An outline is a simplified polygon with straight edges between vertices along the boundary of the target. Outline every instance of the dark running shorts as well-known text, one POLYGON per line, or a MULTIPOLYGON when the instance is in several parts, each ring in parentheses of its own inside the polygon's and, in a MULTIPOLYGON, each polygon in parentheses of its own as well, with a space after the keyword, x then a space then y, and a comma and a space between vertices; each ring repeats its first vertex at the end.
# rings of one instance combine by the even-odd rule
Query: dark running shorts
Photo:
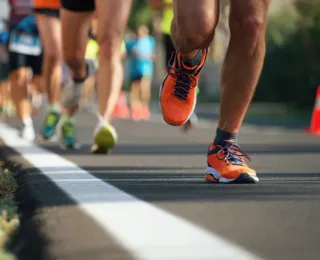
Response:
POLYGON ((70 11, 79 12, 85 12, 94 11, 95 9, 95 0, 62 0, 61 5, 62 3, 62 8, 63 8, 70 11))
POLYGON ((42 8, 41 8, 35 8, 34 11, 36 14, 41 14, 46 15, 52 17, 59 18, 59 9, 42 8))
POLYGON ((10 59, 9 66, 9 71, 11 72, 19 68, 25 67, 29 67, 31 68, 34 75, 38 75, 38 76, 42 74, 42 65, 43 55, 35 56, 27 55, 14 52, 9 52, 9 61, 10 59))
MULTIPOLYGON (((10 50, 10 46, 9 49, 9 73, 10 73, 19 68, 27 67, 31 68, 34 75, 42 75, 42 71, 43 51, 38 55, 29 55, 17 52, 17 51, 10 50)), ((10 30, 10 39, 12 33, 15 32, 15 28, 13 26, 10 30)))
POLYGON ((9 63, 6 63, 0 62, 0 81, 4 81, 8 80, 9 74, 9 63))

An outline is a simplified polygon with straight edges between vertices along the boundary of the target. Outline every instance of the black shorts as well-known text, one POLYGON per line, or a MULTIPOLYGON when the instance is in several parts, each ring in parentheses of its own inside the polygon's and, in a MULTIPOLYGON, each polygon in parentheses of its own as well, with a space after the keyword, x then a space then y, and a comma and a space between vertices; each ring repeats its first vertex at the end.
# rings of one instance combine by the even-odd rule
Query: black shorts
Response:
POLYGON ((36 14, 41 14, 46 15, 52 17, 59 18, 59 9, 42 8, 41 8, 35 8, 34 11, 36 14))
POLYGON ((8 80, 9 76, 9 63, 0 62, 0 81, 4 81, 8 80))
MULTIPOLYGON (((19 68, 27 67, 32 69, 33 75, 41 75, 42 73, 43 49, 40 54, 35 56, 33 55, 29 55, 10 50, 9 46, 8 44, 9 54, 9 73, 10 73, 19 68)), ((15 27, 13 26, 9 31, 10 36, 9 39, 11 38, 11 35, 14 30, 15 32, 15 27)))
POLYGON ((171 56, 172 58, 173 53, 175 50, 172 40, 170 35, 166 34, 163 34, 164 47, 165 51, 166 62, 165 66, 167 66, 169 63, 171 56))
MULTIPOLYGON (((63 8, 70 11, 79 12, 85 12, 94 11, 95 9, 95 0, 62 0, 61 4, 63 8)), ((105 0, 107 1, 109 0, 105 0)))
POLYGON ((32 69, 33 75, 38 75, 38 76, 42 74, 42 65, 43 55, 34 56, 22 54, 14 52, 9 52, 9 71, 10 73, 15 70, 19 68, 25 67, 29 67, 32 69))

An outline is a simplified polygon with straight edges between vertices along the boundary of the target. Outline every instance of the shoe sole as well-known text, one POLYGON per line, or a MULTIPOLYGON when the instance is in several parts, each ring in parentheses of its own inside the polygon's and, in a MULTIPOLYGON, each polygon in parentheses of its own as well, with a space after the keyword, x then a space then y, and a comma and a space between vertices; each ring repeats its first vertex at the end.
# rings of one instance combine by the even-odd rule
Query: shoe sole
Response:
MULTIPOLYGON (((194 104, 190 113, 188 116, 188 118, 181 124, 175 124, 169 123, 163 116, 164 121, 168 124, 174 126, 181 126, 183 125, 189 120, 193 113, 195 109, 197 101, 197 95, 194 95, 194 104)), ((159 102, 161 114, 163 115, 161 107, 161 97, 163 86, 163 84, 160 85, 159 94, 159 102)), ((167 75, 164 80, 164 83, 167 78, 167 75)))
POLYGON ((117 137, 116 133, 109 128, 105 127, 104 127, 97 133, 94 139, 94 143, 91 148, 91 152, 95 154, 105 154, 109 153, 112 148, 116 145, 117 141, 117 137))
POLYGON ((77 150, 81 149, 81 145, 80 143, 76 143, 71 145, 67 145, 61 142, 60 141, 59 145, 62 150, 77 150))
POLYGON ((57 134, 56 132, 55 134, 49 137, 42 135, 43 134, 38 135, 38 140, 42 141, 53 142, 51 143, 56 142, 60 139, 59 138, 57 134))
POLYGON ((229 179, 221 177, 220 173, 215 169, 211 167, 207 167, 207 168, 205 171, 205 175, 204 177, 206 182, 214 183, 231 184, 255 184, 259 182, 259 180, 257 176, 252 176, 247 173, 241 173, 238 177, 233 179, 229 179))

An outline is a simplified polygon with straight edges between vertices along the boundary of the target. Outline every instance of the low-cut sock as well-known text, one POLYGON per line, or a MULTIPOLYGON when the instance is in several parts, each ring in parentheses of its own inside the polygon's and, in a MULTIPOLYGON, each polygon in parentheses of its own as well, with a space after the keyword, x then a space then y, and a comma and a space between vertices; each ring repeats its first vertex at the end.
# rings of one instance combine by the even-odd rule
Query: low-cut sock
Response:
POLYGON ((191 59, 186 57, 182 55, 182 60, 185 65, 189 67, 194 67, 200 63, 202 59, 203 55, 202 50, 198 50, 197 54, 191 59))
POLYGON ((216 133, 216 135, 214 139, 214 144, 216 145, 220 145, 224 143, 226 141, 230 141, 238 143, 237 142, 238 135, 237 133, 233 133, 217 128, 216 133))

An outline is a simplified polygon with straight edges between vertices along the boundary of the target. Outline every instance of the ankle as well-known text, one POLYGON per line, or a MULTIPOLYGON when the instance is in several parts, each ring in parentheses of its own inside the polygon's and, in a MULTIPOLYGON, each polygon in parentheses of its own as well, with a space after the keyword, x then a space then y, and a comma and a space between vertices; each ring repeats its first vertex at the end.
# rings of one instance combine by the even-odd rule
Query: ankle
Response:
POLYGON ((215 139, 214 140, 214 144, 222 144, 224 141, 229 140, 234 141, 232 142, 237 142, 238 133, 233 133, 226 131, 223 130, 219 128, 217 128, 216 133, 215 139))
POLYGON ((202 50, 198 50, 194 53, 191 53, 186 55, 182 55, 182 60, 183 64, 189 67, 194 67, 200 63, 202 59, 203 55, 202 50))
POLYGON ((27 127, 32 126, 33 125, 33 121, 31 117, 26 117, 22 120, 22 124, 27 127))

